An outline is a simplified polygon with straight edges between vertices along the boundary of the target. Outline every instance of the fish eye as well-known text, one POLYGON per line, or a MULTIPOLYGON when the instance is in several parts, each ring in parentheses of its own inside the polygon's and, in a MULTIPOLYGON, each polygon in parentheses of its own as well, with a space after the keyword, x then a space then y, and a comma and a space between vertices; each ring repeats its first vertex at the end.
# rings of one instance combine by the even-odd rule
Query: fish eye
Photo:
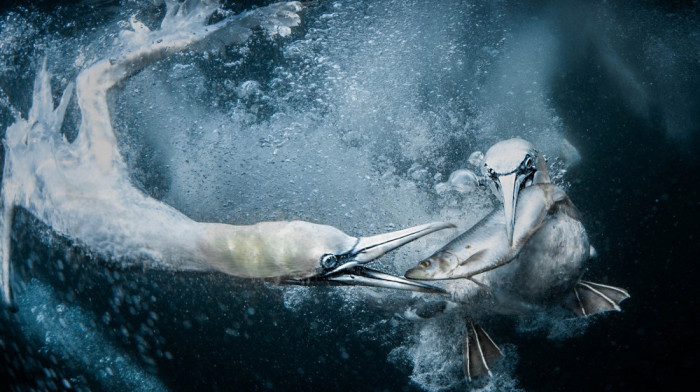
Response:
POLYGON ((336 256, 332 254, 324 254, 321 258, 321 264, 324 268, 328 269, 336 267, 338 260, 336 256))
POLYGON ((431 262, 428 260, 424 260, 420 262, 419 265, 420 268, 425 269, 431 266, 431 262))

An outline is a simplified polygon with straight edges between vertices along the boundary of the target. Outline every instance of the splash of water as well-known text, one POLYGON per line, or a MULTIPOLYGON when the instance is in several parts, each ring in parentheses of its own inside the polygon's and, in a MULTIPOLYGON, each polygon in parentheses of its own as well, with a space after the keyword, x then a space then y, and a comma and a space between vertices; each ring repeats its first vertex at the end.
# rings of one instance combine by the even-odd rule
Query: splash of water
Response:
MULTIPOLYGON (((127 264, 136 260, 178 260, 168 254, 197 234, 190 229, 192 219, 241 223, 285 219, 319 221, 357 232, 377 231, 433 220, 455 221, 464 230, 493 208, 487 196, 477 191, 436 195, 434 186, 467 164, 468 152, 487 147, 491 142, 527 131, 530 138, 555 157, 564 127, 547 95, 560 45, 552 25, 541 22, 511 24, 506 5, 431 3, 415 1, 357 2, 336 1, 311 8, 308 24, 296 39, 267 51, 280 57, 274 68, 260 72, 242 72, 255 58, 245 43, 236 53, 191 55, 166 61, 120 82, 123 88, 113 102, 106 96, 98 98, 116 106, 118 116, 103 117, 97 112, 82 121, 76 142, 67 143, 55 128, 71 103, 54 110, 48 72, 40 70, 33 124, 27 119, 7 132, 23 162, 10 167, 19 174, 4 176, 8 197, 34 213, 58 231, 127 264), (162 181, 143 180, 143 187, 151 192, 157 182, 160 203, 132 185, 141 167, 154 162, 162 166, 162 181), (101 122, 97 128, 110 130, 89 137, 83 121, 101 122), (222 62, 214 82, 210 71, 196 64, 222 62), (77 202, 65 189, 75 189, 75 193, 100 194, 77 202), (117 122, 122 133, 114 137, 111 127, 117 122), (22 133, 32 135, 24 146, 22 133)), ((462 384, 458 353, 445 346, 462 334, 460 327, 443 324, 426 326, 425 341, 414 340, 395 355, 411 361, 414 381, 427 389, 462 384), (428 360, 449 353, 450 369, 438 380, 440 365, 428 360)), ((207 5, 198 11, 168 11, 169 22, 156 31, 134 18, 122 24, 129 30, 115 35, 100 32, 81 38, 72 70, 83 68, 97 52, 110 52, 109 59, 119 61, 121 54, 156 41, 162 32, 201 28, 204 12, 213 10, 207 5), (121 44, 112 49, 109 44, 117 35, 121 44), (178 13, 186 18, 176 22, 178 13)), ((405 249, 384 261, 383 269, 403 272, 438 243, 445 243, 451 234, 445 233, 405 249)), ((285 303, 292 311, 311 296, 311 290, 299 288, 286 291, 285 303)), ((89 90, 98 85, 78 84, 80 108, 91 106, 89 90)), ((667 49, 662 41, 648 50, 663 53, 667 49)), ((635 81, 632 69, 625 66, 623 74, 635 81)), ((52 63, 60 50, 47 50, 52 63)), ((624 60, 610 57, 610 67, 624 60)), ((203 42, 201 49, 216 49, 203 42)))
POLYGON ((208 24, 208 19, 218 7, 217 2, 193 1, 183 3, 169 2, 159 29, 153 31, 132 17, 129 30, 121 30, 114 57, 100 59, 79 74, 76 83, 77 103, 82 116, 76 140, 69 142, 60 132, 73 87, 72 83, 65 88, 59 106, 54 107, 49 75, 44 65, 35 80, 31 108, 26 119, 19 118, 7 129, 4 140, 5 162, 2 183, 2 250, 3 262, 1 278, 4 301, 11 303, 10 281, 9 242, 12 209, 17 206, 25 208, 59 233, 84 244, 87 248, 128 264, 130 260, 143 260, 154 265, 180 269, 211 269, 203 260, 197 245, 202 236, 200 225, 175 209, 143 194, 132 185, 111 124, 107 93, 112 87, 152 63, 195 46, 206 48, 245 42, 251 34, 252 27, 261 26, 271 35, 289 35, 291 27, 298 25, 300 5, 296 3, 281 3, 242 14, 229 16, 214 24, 208 24))

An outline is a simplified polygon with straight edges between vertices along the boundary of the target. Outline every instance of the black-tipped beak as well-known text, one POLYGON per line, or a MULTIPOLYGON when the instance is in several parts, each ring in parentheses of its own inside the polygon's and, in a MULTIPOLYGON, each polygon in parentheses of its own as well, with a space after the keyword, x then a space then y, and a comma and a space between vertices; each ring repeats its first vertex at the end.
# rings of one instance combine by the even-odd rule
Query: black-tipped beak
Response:
POLYGON ((350 258, 360 264, 364 264, 380 257, 387 253, 412 241, 439 230, 450 228, 455 228, 454 224, 442 222, 435 222, 417 226, 406 229, 368 237, 363 237, 359 238, 353 249, 349 251, 350 258))
POLYGON ((358 265, 349 268, 336 270, 336 271, 323 276, 314 277, 304 281, 291 281, 287 283, 310 285, 346 285, 375 287, 426 293, 443 294, 448 294, 445 290, 441 288, 420 282, 410 280, 382 272, 362 266, 358 265))

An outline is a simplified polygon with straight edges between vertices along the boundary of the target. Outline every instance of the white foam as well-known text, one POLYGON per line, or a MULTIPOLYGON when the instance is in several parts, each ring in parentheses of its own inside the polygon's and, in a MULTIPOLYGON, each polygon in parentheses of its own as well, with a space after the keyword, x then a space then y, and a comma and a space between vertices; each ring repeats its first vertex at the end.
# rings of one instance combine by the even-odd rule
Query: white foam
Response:
POLYGON ((424 390, 430 391, 474 390, 479 391, 518 391, 517 382, 513 375, 518 359, 516 349, 512 345, 504 344, 500 345, 504 356, 496 362, 493 368, 493 377, 483 377, 468 381, 464 374, 462 349, 464 345, 467 315, 462 308, 428 320, 414 322, 414 333, 400 346, 390 352, 389 360, 395 364, 400 365, 407 362, 412 369, 410 379, 424 390))

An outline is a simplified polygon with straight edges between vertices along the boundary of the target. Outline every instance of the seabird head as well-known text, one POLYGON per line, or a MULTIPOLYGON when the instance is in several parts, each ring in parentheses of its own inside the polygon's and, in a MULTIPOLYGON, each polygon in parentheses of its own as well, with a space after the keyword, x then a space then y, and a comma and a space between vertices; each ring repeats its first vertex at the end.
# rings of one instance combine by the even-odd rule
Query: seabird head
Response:
MULTIPOLYGON (((320 273, 310 279, 305 280, 302 284, 321 284, 325 283, 334 284, 356 285, 435 293, 445 293, 442 289, 422 283, 409 280, 396 276, 384 273, 365 267, 364 264, 376 259, 391 251, 419 238, 436 231, 448 228, 455 228, 451 223, 435 222, 406 229, 368 237, 358 237, 352 247, 343 249, 338 248, 336 251, 323 254, 319 259, 320 273)), ((300 281, 292 281, 288 283, 300 284, 300 281)))
POLYGON ((222 272, 241 277, 269 279, 282 279, 283 283, 305 285, 358 285, 390 288, 424 292, 443 293, 444 290, 422 283, 383 273, 367 268, 366 264, 412 241, 442 229, 455 227, 450 223, 434 222, 397 231, 366 237, 353 237, 332 226, 302 221, 279 221, 275 222, 263 222, 247 226, 236 226, 214 223, 201 223, 204 228, 200 250, 208 261, 222 272))
POLYGON ((520 189, 535 183, 549 183, 545 160, 531 143, 519 138, 514 138, 495 143, 485 154, 482 167, 482 172, 488 179, 489 186, 496 196, 503 201, 506 223, 506 232, 510 243, 512 244, 514 226, 515 210, 520 189))

